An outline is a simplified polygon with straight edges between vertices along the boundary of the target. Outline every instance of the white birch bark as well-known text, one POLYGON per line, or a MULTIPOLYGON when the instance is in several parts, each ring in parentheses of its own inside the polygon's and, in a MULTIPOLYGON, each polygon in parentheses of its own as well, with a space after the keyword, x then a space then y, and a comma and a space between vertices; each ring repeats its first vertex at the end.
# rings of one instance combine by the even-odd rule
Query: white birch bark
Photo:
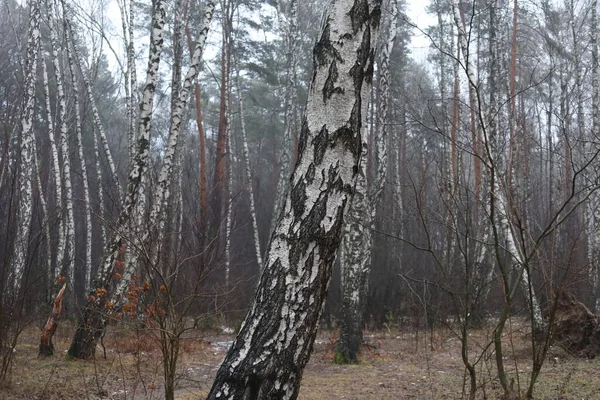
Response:
POLYGON ((208 400, 254 398, 297 399, 302 372, 311 352, 329 283, 333 264, 340 241, 344 215, 353 192, 358 173, 362 147, 361 133, 372 78, 374 50, 381 12, 381 1, 364 1, 340 0, 331 2, 325 13, 320 35, 313 52, 313 70, 306 111, 300 135, 298 159, 291 180, 291 188, 286 197, 284 208, 277 221, 253 304, 246 317, 238 335, 221 366, 209 395, 208 400))
POLYGON ((75 33, 66 12, 65 7, 64 0, 61 0, 63 7, 63 17, 66 23, 65 28, 71 36, 73 56, 81 72, 81 77, 91 107, 95 127, 98 131, 104 152, 111 174, 112 179, 117 189, 119 202, 123 197, 121 186, 118 177, 117 171, 103 126, 95 101, 91 84, 89 78, 89 71, 85 72, 83 66, 83 60, 75 43, 75 33))
MULTIPOLYGON (((151 228, 144 232, 141 239, 141 243, 145 244, 150 234, 150 230, 156 229, 158 227, 163 210, 164 201, 170 197, 170 186, 172 179, 172 173, 175 159, 175 155, 185 108, 190 96, 191 91, 191 87, 198 74, 200 66, 200 62, 208 33, 209 27, 215 8, 215 1, 211 0, 205 4, 205 10, 201 29, 195 45, 189 68, 172 111, 170 130, 162 166, 158 176, 153 197, 153 206, 151 210, 148 225, 151 228)), ((135 264, 136 254, 132 254, 132 263, 135 264)), ((125 274, 130 274, 127 270, 125 274)))
POLYGON ((15 236, 12 260, 12 267, 7 274, 9 274, 7 291, 15 296, 19 293, 27 259, 32 213, 33 200, 32 195, 32 184, 34 140, 33 123, 35 103, 35 86, 37 74, 37 63, 39 56, 41 34, 39 21, 40 15, 39 0, 32 0, 30 4, 30 16, 27 45, 25 92, 21 120, 21 159, 19 173, 19 204, 17 214, 17 230, 15 236))
POLYGON ((338 360, 355 364, 362 341, 362 316, 368 294, 368 285, 371 268, 372 233, 375 228, 376 211, 386 178, 388 165, 387 144, 387 118, 389 97, 389 84, 390 80, 389 59, 396 39, 398 10, 397 2, 393 0, 390 3, 389 32, 379 54, 380 90, 380 102, 377 112, 377 125, 374 138, 376 167, 374 179, 371 187, 367 188, 366 172, 367 142, 363 139, 363 152, 356 181, 355 192, 348 211, 342 242, 341 266, 342 282, 342 319, 339 339, 337 345, 338 360))
MULTIPOLYGON (((83 151, 82 134, 82 123, 79 99, 79 82, 74 60, 74 44, 73 37, 69 35, 70 28, 65 15, 64 23, 65 35, 67 39, 67 55, 72 84, 72 88, 75 117, 75 136, 82 177, 85 215, 85 267, 84 265, 85 277, 84 285, 86 294, 89 288, 91 274, 92 228, 91 210, 89 190, 89 185, 86 162, 83 151)), ((71 290, 75 291, 75 271, 72 269, 68 271, 68 276, 71 290)), ((63 3, 63 14, 66 14, 63 3)))
POLYGON ((238 97, 239 110, 242 138, 244 159, 245 161, 245 168, 247 183, 247 189, 250 202, 250 209, 253 231, 253 236, 255 251, 255 255, 260 270, 263 265, 262 260, 260 243, 260 239, 256 214, 256 210, 254 196, 252 175, 250 161, 250 156, 246 131, 244 113, 242 93, 239 86, 239 71, 238 69, 235 83, 236 85, 236 90, 238 97))
MULTIPOLYGON (((279 163, 279 171, 275 199, 275 205, 271 225, 273 228, 282 209, 286 194, 289 189, 289 180, 291 160, 291 140, 294 128, 294 123, 295 107, 297 102, 296 89, 296 71, 298 46, 297 34, 297 0, 289 0, 289 13, 287 23, 285 36, 286 40, 286 84, 284 106, 284 124, 283 143, 279 163)), ((279 10, 280 16, 283 10, 279 10)))
POLYGON ((93 354, 96 343, 104 331, 108 320, 106 313, 106 300, 110 299, 113 304, 122 299, 131 276, 125 275, 132 272, 126 270, 117 288, 113 294, 100 296, 97 292, 108 293, 113 275, 113 267, 119 256, 128 237, 128 229, 130 225, 133 211, 139 196, 139 187, 141 183, 143 174, 146 169, 149 156, 150 127, 152 116, 154 95, 158 77, 158 71, 163 42, 163 29, 165 21, 165 0, 158 0, 153 3, 152 20, 146 82, 140 107, 140 116, 137 149, 133 164, 130 170, 126 195, 117 224, 117 229, 113 234, 105 249, 104 258, 97 272, 93 287, 96 290, 89 292, 88 302, 81 316, 68 352, 69 357, 84 359, 90 358, 93 354))
MULTIPOLYGON (((226 216, 225 248, 225 281, 226 287, 230 287, 231 259, 231 236, 233 224, 233 170, 232 166, 234 158, 232 152, 233 149, 232 144, 233 142, 231 136, 231 126, 228 122, 226 129, 227 129, 227 159, 228 191, 228 204, 226 216)), ((230 113, 230 107, 228 106, 226 110, 226 121, 229 121, 230 113)), ((226 95, 229 99, 229 90, 227 90, 226 95)), ((226 105, 230 103, 227 98, 226 105)), ((227 81, 230 81, 228 76, 227 81)))
POLYGON ((44 193, 40 175, 42 169, 37 156, 37 152, 38 152, 36 140, 34 138, 33 143, 34 147, 33 152, 33 163, 35 178, 42 210, 42 227, 44 232, 46 244, 46 275, 48 282, 48 294, 51 294, 52 280, 52 248, 50 230, 50 226, 47 203, 44 193))
MULTIPOLYGON (((215 0, 206 2, 203 22, 186 77, 179 93, 179 97, 173 109, 168 140, 163 162, 157 181, 153 198, 153 204, 148 225, 149 229, 144 231, 140 239, 141 245, 145 245, 150 234, 150 231, 157 228, 163 209, 163 202, 168 199, 175 154, 184 110, 190 95, 190 89, 199 72, 201 58, 215 7, 215 0)), ((121 299, 127 288, 127 282, 133 273, 132 268, 126 268, 123 278, 114 294, 113 300, 117 302, 121 299)), ((140 125, 145 124, 149 125, 151 114, 146 115, 144 111, 151 112, 151 104, 147 110, 141 107, 140 120, 140 125)), ((131 267, 137 264, 138 251, 133 251, 130 258, 131 267)), ((147 99, 145 93, 143 101, 145 105, 147 99)))
MULTIPOLYGON (((60 160, 56 144, 54 128, 50 103, 48 75, 47 72, 46 61, 42 54, 42 66, 44 93, 46 112, 46 117, 48 124, 48 133, 51 150, 52 163, 55 187, 56 205, 56 215, 62 215, 62 184, 61 177, 60 160)), ((56 251, 56 266, 62 266, 64 257, 66 240, 63 228, 63 217, 57 218, 57 230, 59 239, 56 251)), ((50 289, 56 277, 54 269, 49 272, 49 279, 48 284, 50 289)))
POLYGON ((98 208, 97 215, 101 225, 100 230, 101 234, 100 241, 100 247, 103 248, 107 240, 108 234, 108 228, 107 221, 105 215, 104 190, 103 176, 102 172, 102 168, 99 151, 97 133, 95 128, 92 133, 93 139, 94 153, 94 157, 96 169, 98 201, 98 208))
POLYGON ((66 218, 64 229, 60 232, 58 248, 57 262, 55 266, 54 277, 58 278, 63 270, 64 262, 63 253, 66 254, 66 271, 70 271, 74 270, 75 257, 75 229, 73 205, 73 194, 71 176, 70 152, 69 150, 66 105, 66 100, 63 82, 63 71, 60 65, 58 54, 59 45, 56 32, 53 26, 52 17, 56 20, 60 20, 59 16, 59 12, 55 2, 48 2, 48 29, 50 33, 52 61, 57 88, 58 102, 57 106, 59 119, 60 144, 63 166, 62 170, 64 183, 65 195, 65 208, 62 215, 66 218), (54 7, 50 6, 54 3, 54 7))

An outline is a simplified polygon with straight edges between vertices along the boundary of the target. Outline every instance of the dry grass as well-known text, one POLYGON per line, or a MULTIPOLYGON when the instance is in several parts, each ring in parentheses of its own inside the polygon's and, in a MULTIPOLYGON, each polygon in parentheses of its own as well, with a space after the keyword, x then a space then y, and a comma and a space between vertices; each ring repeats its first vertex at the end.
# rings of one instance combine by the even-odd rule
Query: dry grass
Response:
MULTIPOLYGON (((365 346, 359 365, 336 365, 332 363, 335 334, 324 333, 319 336, 310 362, 305 371, 300 396, 302 400, 347 399, 455 399, 463 397, 464 370, 460 356, 460 343, 448 329, 440 329, 431 334, 395 331, 364 333, 369 346, 365 346)), ((111 327, 105 338, 106 360, 102 348, 98 347, 95 361, 70 361, 64 358, 74 326, 62 323, 55 340, 56 356, 43 360, 37 359, 38 333, 35 328, 28 329, 23 335, 18 346, 11 385, 0 390, 0 399, 163 399, 161 355, 155 331, 136 331, 126 327, 111 327)), ((571 357, 559 349, 552 349, 536 386, 536 399, 600 399, 600 362, 596 360, 584 360, 571 357)), ((201 399, 205 397, 231 337, 212 333, 192 331, 182 341, 179 365, 179 387, 175 396, 181 400, 201 399)), ((530 339, 527 332, 516 323, 512 335, 507 336, 505 341, 506 365, 516 385, 525 390, 531 365, 530 339)), ((497 399, 501 393, 494 373, 495 369, 492 352, 488 350, 477 366, 480 381, 479 398, 497 399)), ((479 330, 471 334, 471 353, 479 355, 490 335, 490 330, 479 330)))

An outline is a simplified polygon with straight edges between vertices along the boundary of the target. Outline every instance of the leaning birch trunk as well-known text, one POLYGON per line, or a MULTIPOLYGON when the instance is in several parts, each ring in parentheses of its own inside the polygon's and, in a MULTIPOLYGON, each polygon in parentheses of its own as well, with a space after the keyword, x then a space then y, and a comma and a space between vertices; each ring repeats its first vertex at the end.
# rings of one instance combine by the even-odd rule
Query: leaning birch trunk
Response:
POLYGON ((35 88, 40 45, 40 28, 39 24, 40 12, 38 0, 33 0, 30 5, 31 14, 28 33, 26 75, 25 91, 21 121, 21 158, 19 174, 19 198, 17 214, 17 229, 15 237, 11 268, 8 272, 9 279, 7 281, 8 285, 6 289, 7 293, 12 293, 14 299, 18 295, 21 287, 21 282, 24 272, 27 258, 29 243, 29 237, 32 215, 32 197, 33 150, 34 140, 33 123, 35 104, 35 88))
MULTIPOLYGON (((94 126, 98 131, 101 141, 106 159, 110 169, 112 179, 117 189, 118 195, 118 200, 122 201, 122 191, 117 172, 115 163, 114 163, 106 135, 100 117, 93 94, 92 87, 89 78, 88 73, 84 72, 82 58, 76 46, 73 44, 72 49, 76 64, 78 65, 91 108, 94 122, 94 126)), ((71 42, 74 43, 75 37, 75 33, 67 16, 65 8, 64 0, 61 0, 63 7, 63 16, 66 25, 65 28, 67 31, 66 35, 71 37, 71 42)))
POLYGON ((280 399, 297 399, 303 370, 310 357, 329 284, 334 260, 340 243, 344 216, 351 198, 359 171, 362 145, 361 133, 369 89, 372 81, 374 50, 381 12, 381 1, 361 1, 339 0, 331 3, 325 13, 320 35, 313 52, 313 70, 306 111, 300 135, 298 160, 291 179, 291 188, 286 197, 284 208, 277 221, 253 304, 242 325, 241 330, 220 367, 208 399, 280 399))
MULTIPOLYGON (((52 163, 54 175, 55 191, 56 201, 55 199, 56 206, 57 224, 57 231, 59 236, 59 240, 56 253, 56 265, 62 265, 65 247, 65 236, 63 233, 63 222, 59 215, 63 211, 61 210, 62 198, 62 188, 60 162, 55 139, 55 134, 50 103, 49 90, 49 86, 46 62, 42 55, 42 66, 44 93, 46 112, 46 117, 48 124, 48 133, 51 150, 52 163)), ((53 283, 56 276, 54 276, 54 270, 50 270, 48 278, 48 288, 50 293, 53 288, 53 283)))
MULTIPOLYGON (((210 24, 216 4, 214 0, 210 0, 205 5, 205 10, 201 29, 194 50, 190 65, 182 86, 179 92, 179 96, 173 107, 171 122, 167 146, 163 159, 163 163, 156 182, 153 200, 153 206, 150 213, 148 225, 151 229, 145 231, 140 239, 141 246, 147 245, 150 234, 149 230, 153 230, 157 227, 163 211, 163 205, 165 201, 170 195, 170 187, 172 179, 172 173, 175 162, 175 156, 185 108, 190 96, 191 87, 199 72, 200 63, 210 24)), ((121 301, 122 295, 126 292, 127 286, 127 282, 121 282, 115 292, 113 299, 115 301, 121 301)), ((138 252, 132 252, 132 265, 135 265, 135 260, 139 256, 138 252)), ((125 270, 124 279, 131 276, 133 272, 132 270, 125 270)), ((152 265, 155 254, 150 254, 150 262, 152 265)))
POLYGON ((38 353, 39 357, 46 357, 54 355, 54 347, 52 339, 57 329, 62 306, 62 300, 67 285, 65 283, 59 291, 54 301, 51 315, 47 321, 42 331, 38 353))
POLYGON ((47 287, 50 289, 47 293, 48 299, 51 295, 52 277, 52 252, 50 228, 47 203, 44 193, 40 175, 41 175, 42 168, 38 159, 37 154, 38 151, 36 142, 34 138, 33 143, 33 162, 36 185, 38 191, 42 212, 42 223, 46 245, 46 267, 47 287))
POLYGON ((284 110, 285 114, 283 140, 283 144, 279 162, 279 172, 275 197, 275 204, 271 227, 273 229, 283 207, 286 195, 289 188, 289 180, 291 160, 290 149, 291 151, 291 140, 294 128, 294 108, 297 101, 296 90, 296 76, 295 72, 297 61, 297 54, 298 40, 296 39, 297 33, 297 0, 289 0, 289 14, 286 35, 286 84, 284 110))
POLYGON ((254 198, 252 174, 250 164, 250 157, 247 137, 245 123, 242 93, 239 86, 239 71, 238 69, 235 83, 238 97, 240 119, 245 165, 248 193, 250 204, 250 210, 252 222, 255 254, 259 269, 262 268, 262 261, 260 243, 260 238, 258 230, 255 202, 254 198))
POLYGON ((58 278, 63 270, 64 258, 66 254, 66 271, 74 270, 75 256, 75 228, 73 204, 73 194, 71 176, 70 151, 69 149, 66 106, 66 98, 63 83, 63 71, 60 67, 57 50, 59 46, 55 29, 53 29, 52 16, 55 16, 54 20, 59 20, 57 7, 51 7, 52 2, 48 2, 48 29, 50 34, 52 61, 57 88, 58 103, 57 110, 60 122, 60 147, 62 155, 63 174, 65 194, 65 207, 63 214, 65 217, 65 225, 63 230, 59 232, 59 240, 57 252, 57 260, 54 273, 54 279, 58 278))
MULTIPOLYGON (((375 136, 375 152, 377 163, 374 181, 370 189, 367 188, 365 161, 360 164, 354 197, 350 205, 344 230, 341 259, 342 287, 342 317, 339 338, 336 349, 336 363, 356 363, 362 340, 363 315, 368 295, 368 287, 371 268, 372 233, 374 229, 376 210, 383 188, 388 169, 387 140, 387 117, 390 77, 389 60, 396 37, 398 9, 396 0, 391 1, 390 27, 386 42, 382 46, 379 58, 380 88, 380 103, 377 116, 378 121, 375 136)), ((363 162, 368 155, 366 149, 367 143, 363 141, 363 162)))
MULTIPOLYGON (((82 177, 85 215, 85 262, 84 267, 85 275, 84 287, 86 293, 89 289, 91 272, 92 254, 92 227, 89 186, 86 163, 83 151, 82 134, 82 124, 79 99, 79 83, 73 59, 74 51, 74 40, 73 36, 69 34, 70 27, 65 15, 64 23, 65 35, 67 39, 67 56, 71 77, 75 117, 75 136, 82 177)), ((71 269, 68 276, 71 290, 75 294, 75 270, 71 269)), ((65 8, 63 2, 63 13, 66 14, 65 8)))
MULTIPOLYGON (((68 352, 69 357, 87 359, 93 355, 96 343, 102 334, 108 321, 107 314, 112 307, 108 293, 115 263, 128 237, 128 229, 135 206, 139 196, 139 189, 149 156, 150 126, 152 118, 153 103, 163 42, 163 28, 165 21, 165 0, 159 0, 154 3, 152 18, 152 24, 146 82, 140 107, 140 120, 136 155, 129 174, 126 197, 117 224, 117 229, 113 234, 105 249, 104 256, 95 278, 92 289, 89 294, 87 303, 78 323, 77 328, 68 352)), ((119 284, 125 281, 124 276, 119 284)))

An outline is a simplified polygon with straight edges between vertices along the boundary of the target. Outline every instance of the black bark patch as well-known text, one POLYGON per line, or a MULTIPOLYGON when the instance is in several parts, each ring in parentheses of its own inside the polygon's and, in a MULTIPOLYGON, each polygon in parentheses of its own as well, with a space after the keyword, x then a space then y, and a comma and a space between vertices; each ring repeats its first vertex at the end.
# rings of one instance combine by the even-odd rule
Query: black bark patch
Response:
POLYGON ((316 169, 314 165, 314 164, 311 163, 307 170, 305 177, 306 180, 308 184, 311 184, 314 180, 316 169))
POLYGON ((305 205, 307 197, 306 192, 306 184, 304 180, 300 178, 300 181, 292 188, 291 193, 291 204, 293 211, 295 220, 299 220, 302 216, 305 209, 305 205))
POLYGON ((308 123, 306 115, 303 117, 301 129, 299 134, 298 145, 298 155, 296 162, 295 168, 297 168, 305 152, 306 147, 308 139, 310 132, 308 127, 308 123))
POLYGON ((361 28, 369 18, 369 6, 367 0, 355 0, 353 5, 349 12, 349 15, 351 19, 352 31, 356 34, 361 28))
POLYGON ((322 90, 323 94, 323 102, 326 103, 328 99, 329 99, 335 94, 344 94, 344 88, 337 86, 336 88, 335 83, 337 82, 339 75, 337 66, 337 62, 334 60, 331 64, 328 71, 328 75, 325 82, 322 90))
POLYGON ((329 137, 327 129, 325 125, 324 125, 312 141, 314 148, 314 165, 320 165, 323 160, 325 153, 327 149, 328 141, 328 137, 329 137))
POLYGON ((330 25, 328 20, 324 25, 322 34, 315 46, 313 50, 313 72, 312 81, 314 82, 316 74, 320 68, 332 60, 343 62, 343 60, 339 53, 331 42, 330 35, 330 25))
MULTIPOLYGON (((356 158, 360 155, 362 147, 361 139, 360 135, 357 135, 358 131, 354 131, 352 127, 344 126, 334 131, 331 135, 331 140, 336 143, 340 143, 346 149, 356 158)), ((354 114, 354 110, 353 108, 352 114, 354 114)))

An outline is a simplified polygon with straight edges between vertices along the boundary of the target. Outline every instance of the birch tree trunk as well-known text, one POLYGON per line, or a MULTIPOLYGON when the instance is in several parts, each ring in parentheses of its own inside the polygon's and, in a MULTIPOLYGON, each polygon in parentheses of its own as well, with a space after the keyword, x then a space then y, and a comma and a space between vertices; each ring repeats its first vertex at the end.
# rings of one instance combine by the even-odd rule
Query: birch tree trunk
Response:
MULTIPOLYGON (((65 36, 67 39, 67 56, 71 77, 75 117, 75 135, 81 171, 83 187, 83 200, 85 211, 85 266, 84 264, 85 278, 84 287, 86 293, 89 288, 91 272, 91 261, 92 231, 91 212, 88 177, 87 172, 86 162, 83 151, 82 134, 82 128, 79 97, 79 84, 73 56, 75 51, 75 47, 73 38, 69 23, 66 17, 66 12, 63 1, 63 7, 65 36), (71 31, 71 35, 69 35, 69 31, 71 31)), ((75 294, 75 270, 71 269, 68 276, 71 289, 75 294)))
MULTIPOLYGON (((54 175, 55 191, 55 198, 57 221, 57 229, 59 240, 56 252, 56 266, 62 265, 63 261, 65 246, 65 236, 63 233, 63 219, 59 216, 63 213, 61 208, 62 200, 62 185, 61 178, 60 161, 56 144, 54 128, 50 103, 49 90, 49 86, 46 62, 42 55, 42 68, 46 113, 46 117, 48 124, 48 133, 51 150, 52 163, 54 175)), ((53 268, 48 272, 48 288, 50 294, 53 288, 53 283, 56 278, 53 268)), ((48 266, 52 268, 52 265, 48 266)))
POLYGON ((320 35, 313 52, 313 69, 307 107, 300 135, 298 160, 291 179, 291 187, 273 233, 253 305, 247 315, 237 337, 219 369, 208 399, 297 399, 303 370, 310 357, 329 284, 333 263, 340 243, 344 216, 353 192, 359 170, 362 145, 361 132, 373 70, 374 50, 381 12, 381 0, 363 1, 339 0, 331 3, 325 13, 320 35))
POLYGON ((30 16, 27 45, 26 72, 25 90, 21 120, 21 159, 19 173, 19 200, 17 214, 17 229, 14 242, 12 261, 12 265, 9 271, 6 291, 14 296, 18 296, 20 290, 27 259, 33 205, 32 186, 33 161, 34 141, 33 123, 35 104, 35 88, 37 73, 37 64, 40 48, 40 9, 38 0, 33 0, 30 4, 30 16))
POLYGON ((253 186, 252 173, 250 163, 250 156, 246 131, 244 113, 242 93, 240 90, 239 77, 239 70, 236 70, 237 72, 235 84, 236 84, 236 91, 238 96, 238 100, 240 119, 245 167, 248 194, 250 202, 250 210, 252 223, 255 252, 256 259, 259 269, 262 269, 262 261, 260 239, 256 214, 253 186))
MULTIPOLYGON (((294 125, 294 110, 297 102, 296 89, 296 76, 295 72, 297 61, 297 54, 298 40, 296 39, 297 33, 297 0, 289 0, 289 13, 286 30, 286 80, 284 107, 285 118, 284 123, 283 144, 279 161, 279 171, 275 199, 275 204, 271 227, 274 227, 282 209, 286 194, 289 189, 289 180, 291 160, 291 140, 293 135, 294 125)), ((283 10, 279 10, 280 15, 283 10)))
POLYGON ((56 279, 61 275, 65 263, 63 257, 66 253, 66 272, 74 270, 75 256, 75 229, 73 203, 73 194, 71 176, 71 169, 69 145, 67 137, 68 132, 67 125, 66 100, 63 83, 63 71, 60 66, 57 49, 59 48, 56 32, 53 28, 52 15, 58 21, 59 11, 55 2, 48 2, 48 29, 50 34, 50 38, 52 51, 52 61, 57 88, 58 102, 58 114, 60 122, 60 145, 63 167, 62 171, 63 175, 65 194, 65 208, 63 212, 66 222, 63 230, 59 232, 59 239, 57 251, 57 261, 55 266, 54 277, 56 279), (50 6, 54 3, 54 7, 50 6))
MULTIPOLYGON (((119 202, 122 200, 122 190, 120 185, 116 168, 103 126, 95 101, 91 84, 89 78, 89 71, 84 73, 82 58, 77 48, 74 44, 72 49, 75 62, 78 65, 91 108, 94 122, 94 126, 97 130, 99 134, 106 159, 110 169, 112 179, 117 189, 119 202)), ((75 40, 75 33, 66 12, 64 4, 64 0, 61 0, 63 4, 63 18, 65 18, 66 23, 67 35, 70 34, 73 44, 75 40)))
MULTIPOLYGON (((128 187, 124 204, 117 224, 118 230, 114 233, 105 250, 104 259, 97 273, 93 289, 90 293, 86 307, 79 323, 68 352, 71 357, 87 359, 92 356, 97 341, 102 334, 108 321, 107 313, 118 311, 126 300, 127 287, 133 273, 133 269, 126 269, 113 292, 109 293, 114 266, 124 245, 129 238, 128 229, 140 194, 139 190, 149 157, 150 126, 152 119, 153 102, 163 42, 163 31, 165 20, 165 0, 158 0, 153 4, 152 25, 146 83, 140 106, 140 116, 137 151, 128 179, 128 187)), ((215 1, 208 1, 205 6, 205 13, 198 40, 195 46, 193 56, 172 117, 172 122, 162 168, 156 186, 155 201, 150 221, 155 223, 161 212, 163 202, 170 183, 171 172, 184 109, 190 93, 191 86, 198 73, 202 54, 215 6, 215 1)), ((132 255, 138 255, 135 250, 132 255)))
MULTIPOLYGON (((387 117, 390 77, 389 60, 396 39, 398 8, 396 0, 391 0, 390 26, 386 41, 382 46, 379 58, 379 74, 380 104, 378 108, 377 125, 374 139, 376 168, 375 177, 370 190, 367 186, 365 163, 360 163, 353 199, 349 207, 342 242, 341 267, 342 279, 342 318, 340 332, 336 350, 336 363, 356 363, 362 340, 363 313, 368 295, 368 287, 371 265, 372 233, 374 229, 376 212, 387 174, 388 161, 387 148, 387 117)), ((363 140, 363 161, 367 156, 367 143, 363 140)))
MULTIPOLYGON (((105 249, 104 257, 98 270, 93 285, 94 290, 89 293, 88 301, 78 323, 72 342, 68 351, 68 355, 73 358, 88 359, 93 355, 96 343, 102 334, 108 321, 107 314, 111 305, 108 294, 113 273, 113 267, 128 237, 128 229, 134 209, 139 197, 139 187, 148 161, 149 153, 150 127, 152 117, 154 94, 158 77, 158 70, 163 42, 163 29, 165 21, 165 0, 158 0, 153 4, 152 25, 146 83, 140 107, 140 120, 136 155, 129 174, 126 197, 117 224, 117 229, 113 234, 105 249)), ((124 275, 119 284, 127 279, 124 275)))

